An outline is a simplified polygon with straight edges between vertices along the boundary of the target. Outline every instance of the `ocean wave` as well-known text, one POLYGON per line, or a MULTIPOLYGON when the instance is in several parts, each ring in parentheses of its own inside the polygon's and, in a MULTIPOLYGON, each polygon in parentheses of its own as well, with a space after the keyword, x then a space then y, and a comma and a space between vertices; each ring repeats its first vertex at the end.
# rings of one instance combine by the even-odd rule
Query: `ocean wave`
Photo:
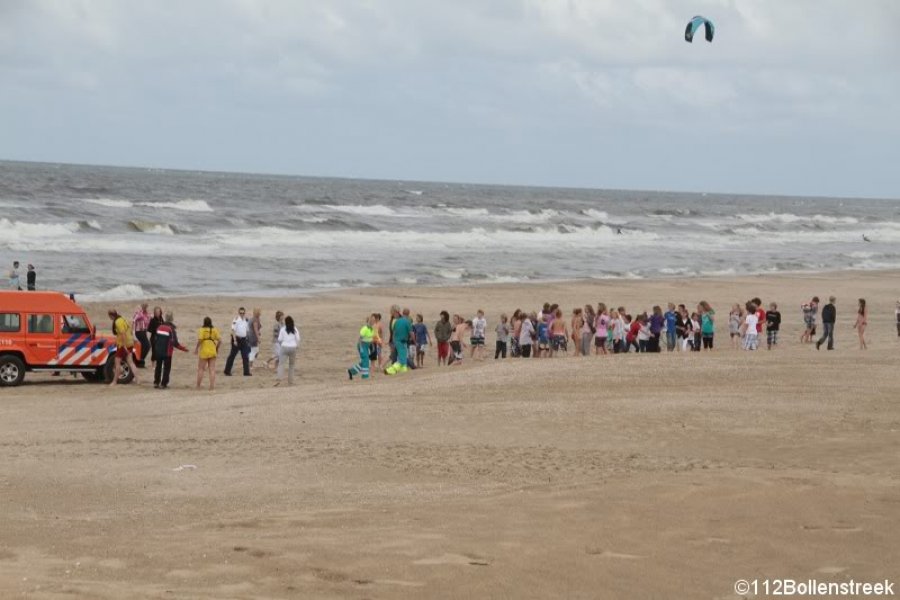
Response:
POLYGON ((160 223, 144 221, 129 221, 128 225, 133 231, 146 234, 165 235, 175 235, 176 231, 172 226, 166 223, 160 223))
POLYGON ((83 220, 78 222, 79 230, 83 232, 100 231, 103 229, 100 223, 96 220, 83 220))
POLYGON ((140 285, 134 284, 119 285, 107 290, 84 294, 79 294, 75 297, 78 301, 91 302, 138 300, 146 298, 150 296, 140 285))
POLYGON ((265 227, 241 230, 220 231, 215 234, 215 243, 227 247, 257 248, 267 246, 278 246, 357 249, 369 247, 373 244, 382 245, 393 236, 407 249, 426 248, 453 248, 457 249, 484 248, 532 249, 537 244, 550 244, 588 249, 606 247, 612 244, 647 244, 659 241, 659 235, 651 232, 631 230, 618 234, 612 229, 603 225, 591 227, 563 226, 563 234, 558 227, 530 227, 520 230, 496 229, 478 227, 463 231, 438 233, 434 232, 404 231, 387 233, 380 231, 309 231, 299 236, 297 231, 278 227, 265 227))
POLYGON ((89 198, 84 200, 84 202, 110 208, 131 208, 135 205, 131 201, 122 199, 102 198, 89 198))
POLYGON ((207 202, 203 200, 186 199, 174 202, 139 202, 134 205, 139 206, 158 209, 172 209, 191 212, 214 212, 207 202))
POLYGON ((60 223, 30 223, 19 221, 15 221, 5 218, 0 218, 0 244, 11 242, 22 242, 46 240, 71 235, 79 231, 80 227, 78 222, 60 223))
POLYGON ((737 214, 736 217, 744 222, 756 224, 775 223, 789 224, 798 223, 818 223, 834 225, 851 225, 859 223, 859 220, 853 217, 836 217, 818 214, 810 216, 802 216, 791 213, 779 213, 772 212, 765 214, 737 214))

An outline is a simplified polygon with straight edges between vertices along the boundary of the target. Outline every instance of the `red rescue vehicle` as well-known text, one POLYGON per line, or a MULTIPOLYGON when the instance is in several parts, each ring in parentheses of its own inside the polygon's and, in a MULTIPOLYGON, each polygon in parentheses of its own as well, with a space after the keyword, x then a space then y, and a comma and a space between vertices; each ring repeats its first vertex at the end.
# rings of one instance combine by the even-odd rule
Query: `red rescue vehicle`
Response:
MULTIPOLYGON (((116 340, 114 336, 98 336, 84 309, 64 294, 56 292, 14 291, 0 291, 0 386, 14 386, 22 383, 26 372, 79 372, 87 381, 110 381, 113 375, 116 340)), ((123 360, 118 383, 130 383, 134 376, 123 360)))

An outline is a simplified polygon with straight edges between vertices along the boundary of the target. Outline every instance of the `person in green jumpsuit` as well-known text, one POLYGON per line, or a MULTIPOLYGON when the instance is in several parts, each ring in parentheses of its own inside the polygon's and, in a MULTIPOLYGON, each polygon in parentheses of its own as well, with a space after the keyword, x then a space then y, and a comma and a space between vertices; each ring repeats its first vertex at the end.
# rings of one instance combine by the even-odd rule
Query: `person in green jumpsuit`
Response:
POLYGON ((370 374, 370 352, 375 333, 373 326, 374 322, 374 315, 370 315, 366 322, 359 331, 359 337, 357 347, 360 359, 357 364, 348 369, 348 374, 351 381, 355 375, 360 375, 362 379, 368 379, 370 374))

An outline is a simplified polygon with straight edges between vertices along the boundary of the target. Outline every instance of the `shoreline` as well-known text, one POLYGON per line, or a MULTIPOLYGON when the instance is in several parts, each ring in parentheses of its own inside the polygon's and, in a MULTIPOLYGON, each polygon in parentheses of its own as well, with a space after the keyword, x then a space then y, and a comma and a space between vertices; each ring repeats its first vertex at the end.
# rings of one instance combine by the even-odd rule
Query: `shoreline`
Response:
MULTIPOLYGON (((256 299, 269 301, 282 299, 311 298, 333 295, 361 295, 369 291, 372 295, 388 295, 392 290, 403 291, 417 289, 442 290, 467 289, 506 289, 514 287, 539 287, 551 285, 569 285, 592 286, 616 284, 634 284, 644 282, 648 284, 681 281, 716 283, 735 281, 749 281, 763 279, 828 279, 844 275, 858 276, 862 278, 895 277, 900 278, 900 268, 885 269, 852 269, 820 271, 788 271, 752 273, 744 275, 731 274, 715 275, 660 275, 652 277, 593 277, 531 280, 516 282, 449 282, 445 284, 429 284, 423 283, 391 285, 371 285, 304 290, 289 294, 278 292, 268 294, 248 291, 218 294, 196 294, 156 295, 110 300, 78 299, 92 294, 75 294, 76 302, 86 305, 97 305, 111 303, 167 301, 182 301, 202 299, 256 299)), ((898 283, 898 299, 900 299, 900 283, 898 283)))

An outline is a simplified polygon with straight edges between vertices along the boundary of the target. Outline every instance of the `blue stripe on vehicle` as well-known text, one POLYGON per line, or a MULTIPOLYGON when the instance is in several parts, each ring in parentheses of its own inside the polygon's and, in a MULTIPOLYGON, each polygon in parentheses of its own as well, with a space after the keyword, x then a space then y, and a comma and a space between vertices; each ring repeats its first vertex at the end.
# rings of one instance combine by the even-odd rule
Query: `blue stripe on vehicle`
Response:
POLYGON ((60 346, 59 350, 61 351, 64 350, 70 345, 78 338, 80 334, 75 333, 77 334, 74 334, 60 346))

